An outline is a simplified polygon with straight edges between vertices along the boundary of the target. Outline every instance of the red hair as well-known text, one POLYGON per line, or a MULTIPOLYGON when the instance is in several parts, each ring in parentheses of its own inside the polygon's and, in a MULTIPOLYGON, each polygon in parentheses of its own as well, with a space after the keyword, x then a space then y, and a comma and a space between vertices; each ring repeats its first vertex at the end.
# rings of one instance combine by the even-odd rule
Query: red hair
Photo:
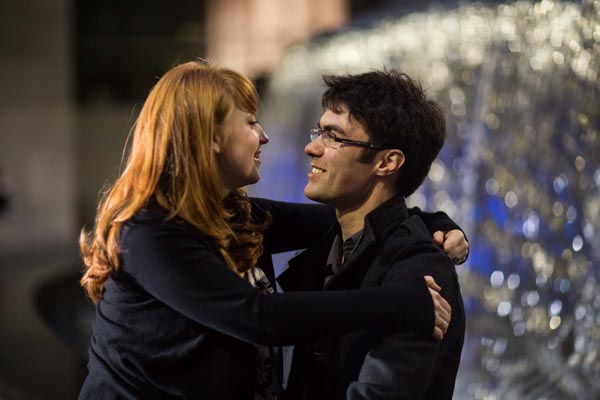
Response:
POLYGON ((235 107, 256 114, 258 107, 258 98, 254 85, 245 77, 234 71, 216 67, 204 62, 190 62, 172 68, 158 82, 148 96, 134 125, 132 146, 124 170, 113 185, 104 193, 100 202, 93 232, 82 231, 80 238, 80 249, 86 268, 80 282, 94 303, 101 299, 105 283, 110 276, 118 272, 120 266, 119 233, 123 224, 152 200, 168 211, 168 219, 178 216, 213 238, 230 268, 241 275, 255 265, 261 251, 263 225, 255 225, 250 222, 250 203, 241 188, 231 192, 224 201, 221 194, 222 186, 212 146, 216 129, 235 107))

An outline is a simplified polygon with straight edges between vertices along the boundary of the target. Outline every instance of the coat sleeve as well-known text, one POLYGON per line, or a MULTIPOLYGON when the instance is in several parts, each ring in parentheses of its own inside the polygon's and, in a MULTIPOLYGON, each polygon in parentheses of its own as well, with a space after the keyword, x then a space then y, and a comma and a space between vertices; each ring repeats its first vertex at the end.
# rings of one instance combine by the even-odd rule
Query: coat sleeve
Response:
POLYGON ((335 212, 332 207, 320 204, 291 203, 257 198, 251 198, 253 216, 257 222, 263 222, 269 214, 271 218, 271 223, 264 236, 265 247, 270 249, 272 253, 276 253, 307 248, 315 241, 323 235, 328 228, 336 222, 335 212))
POLYGON ((161 224, 141 224, 127 228, 121 238, 122 273, 127 273, 151 296, 179 313, 209 328, 251 343, 277 345, 292 344, 313 340, 327 332, 346 332, 357 328, 388 327, 399 329, 410 327, 417 332, 431 332, 433 327, 433 311, 431 298, 422 278, 403 283, 400 287, 379 288, 337 292, 306 292, 266 295, 253 287, 230 270, 207 237, 198 235, 189 225, 170 222, 161 224), (424 303, 424 313, 411 313, 411 304, 416 299, 424 303))
POLYGON ((427 212, 420 210, 418 207, 408 208, 410 216, 418 216, 422 219, 431 235, 437 231, 448 231, 456 229, 460 230, 464 233, 461 227, 452 220, 445 212, 439 211, 433 213, 427 212))
POLYGON ((420 335, 405 333, 392 336, 385 337, 377 347, 369 352, 366 356, 357 381, 350 384, 347 390, 347 400, 373 400, 377 399, 414 400, 423 398, 432 375, 432 367, 435 361, 435 356, 439 345, 431 340, 426 340, 420 335))
MULTIPOLYGON (((367 399, 371 400, 396 399, 421 399, 425 395, 438 368, 440 356, 447 346, 446 341, 436 342, 432 336, 405 332, 400 332, 382 337, 380 343, 366 354, 357 380, 347 387, 347 398, 352 400, 367 399)), ((402 257, 402 261, 394 263, 390 273, 383 285, 400 284, 417 276, 432 275, 442 288, 442 294, 452 304, 448 296, 453 297, 453 290, 445 290, 453 287, 450 272, 451 266, 440 251, 430 244, 413 245, 402 257)), ((413 302, 421 312, 426 310, 419 303, 413 302)))

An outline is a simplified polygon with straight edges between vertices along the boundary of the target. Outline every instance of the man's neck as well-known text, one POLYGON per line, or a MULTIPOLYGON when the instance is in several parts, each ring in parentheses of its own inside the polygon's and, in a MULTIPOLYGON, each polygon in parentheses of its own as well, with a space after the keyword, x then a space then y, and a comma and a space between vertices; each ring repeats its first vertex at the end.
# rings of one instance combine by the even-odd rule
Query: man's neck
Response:
POLYGON ((397 194, 392 190, 386 190, 386 188, 376 188, 362 203, 340 209, 336 207, 336 211, 337 219, 341 227, 342 239, 345 240, 364 228, 365 218, 370 212, 397 194))

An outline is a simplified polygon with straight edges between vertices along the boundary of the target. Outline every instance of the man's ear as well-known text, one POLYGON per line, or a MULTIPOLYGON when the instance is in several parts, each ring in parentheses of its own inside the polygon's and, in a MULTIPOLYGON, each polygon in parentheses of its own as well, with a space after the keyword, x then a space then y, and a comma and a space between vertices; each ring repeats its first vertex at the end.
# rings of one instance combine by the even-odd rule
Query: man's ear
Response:
POLYGON ((397 149, 392 149, 388 150, 384 150, 381 154, 381 158, 378 160, 376 167, 376 174, 380 176, 385 176, 393 174, 398 172, 405 162, 405 158, 404 154, 401 150, 397 149))

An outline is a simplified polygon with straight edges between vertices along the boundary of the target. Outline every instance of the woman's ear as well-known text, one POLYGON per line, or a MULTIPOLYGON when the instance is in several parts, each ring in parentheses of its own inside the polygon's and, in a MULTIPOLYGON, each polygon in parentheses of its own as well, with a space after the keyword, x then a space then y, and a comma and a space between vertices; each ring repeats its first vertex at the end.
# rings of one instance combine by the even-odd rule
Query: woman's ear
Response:
POLYGON ((221 150, 221 143, 222 139, 221 138, 222 136, 220 132, 216 131, 215 132, 213 137, 212 146, 212 150, 216 153, 214 154, 219 154, 221 150))
POLYGON ((376 166, 376 174, 380 176, 384 176, 393 174, 399 171, 405 162, 405 158, 404 154, 401 150, 397 149, 391 149, 389 150, 384 150, 376 166))

